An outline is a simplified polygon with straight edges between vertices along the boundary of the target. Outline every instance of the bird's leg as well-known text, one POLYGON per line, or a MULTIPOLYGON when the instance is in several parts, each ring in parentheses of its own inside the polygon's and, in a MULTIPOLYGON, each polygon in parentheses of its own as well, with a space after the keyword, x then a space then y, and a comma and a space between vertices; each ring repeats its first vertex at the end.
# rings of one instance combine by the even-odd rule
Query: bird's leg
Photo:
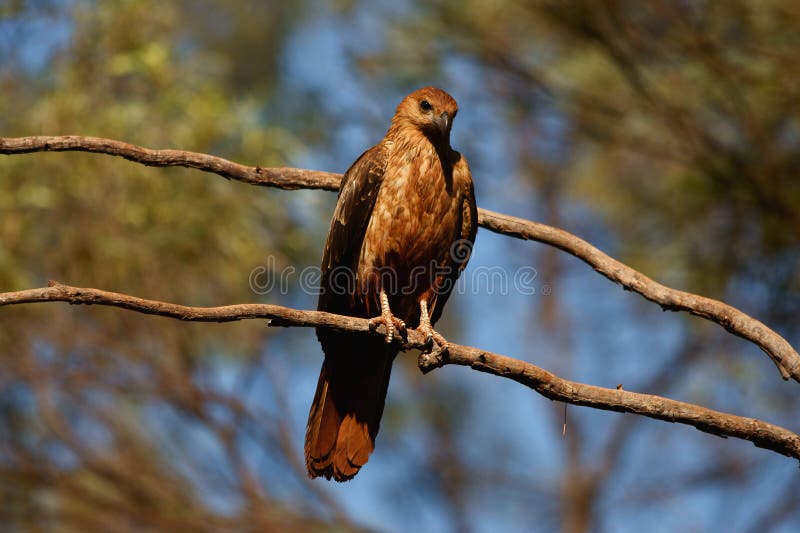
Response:
POLYGON ((439 346, 441 350, 447 350, 449 343, 444 337, 433 329, 430 319, 428 309, 428 303, 426 299, 422 299, 420 302, 420 319, 419 330, 426 335, 426 344, 431 344, 432 342, 439 346))
POLYGON ((388 296, 382 288, 379 294, 381 309, 381 315, 372 318, 369 322, 369 326, 371 330, 375 330, 379 324, 384 324, 387 332, 385 339, 387 344, 391 343, 394 337, 395 332, 399 332, 400 336, 403 337, 407 334, 405 322, 393 315, 390 308, 389 303, 388 296))

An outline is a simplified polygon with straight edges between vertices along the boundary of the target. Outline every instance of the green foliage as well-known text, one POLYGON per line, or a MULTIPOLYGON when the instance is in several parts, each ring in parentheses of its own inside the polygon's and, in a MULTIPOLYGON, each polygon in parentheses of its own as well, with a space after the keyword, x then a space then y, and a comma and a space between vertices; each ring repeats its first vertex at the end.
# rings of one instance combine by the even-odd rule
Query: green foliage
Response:
MULTIPOLYGON (((214 401, 201 395, 199 378, 214 357, 244 359, 262 346, 266 325, 255 322, 224 328, 211 328, 99 309, 54 307, 4 310, 0 332, 2 375, 0 379, 0 428, 16 458, 0 482, 5 507, 0 519, 5 525, 56 522, 60 530, 110 530, 125 519, 133 529, 228 529, 236 524, 208 507, 220 495, 211 493, 182 449, 164 449, 164 419, 171 410, 181 413, 175 425, 218 438, 218 429, 205 418, 214 401), (60 470, 58 485, 48 478, 48 469, 60 470)), ((4 136, 75 134, 108 137, 154 148, 176 148, 212 153, 254 165, 282 165, 304 147, 291 130, 263 120, 274 104, 268 97, 281 82, 275 66, 278 51, 296 13, 278 5, 245 8, 245 2, 204 2, 205 11, 196 10, 197 5, 138 0, 117 2, 73 2, 50 6, 21 3, 0 13, 2 28, 48 33, 48 24, 57 20, 64 37, 48 51, 12 42, 2 51, 9 59, 1 69, 0 127, 4 136), (25 53, 46 53, 41 66, 32 70, 25 53), (226 17, 231 27, 217 24, 226 17), (213 26, 214 36, 202 33, 213 26)), ((250 271, 272 254, 278 263, 315 264, 319 254, 291 214, 282 193, 249 187, 185 169, 152 169, 105 156, 65 153, 6 157, 0 162, 0 283, 3 292, 41 286, 49 279, 195 305, 221 305, 258 300, 248 285, 250 271)), ((304 521, 277 506, 267 522, 251 517, 252 523, 303 525, 304 521)))

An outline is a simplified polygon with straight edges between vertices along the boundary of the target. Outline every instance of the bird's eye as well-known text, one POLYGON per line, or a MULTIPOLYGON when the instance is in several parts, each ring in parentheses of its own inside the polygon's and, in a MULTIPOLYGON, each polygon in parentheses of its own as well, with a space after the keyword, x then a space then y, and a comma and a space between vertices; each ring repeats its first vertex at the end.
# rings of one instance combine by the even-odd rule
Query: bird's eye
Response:
POLYGON ((432 110, 432 105, 426 100, 422 100, 420 103, 420 107, 424 112, 428 112, 432 110))

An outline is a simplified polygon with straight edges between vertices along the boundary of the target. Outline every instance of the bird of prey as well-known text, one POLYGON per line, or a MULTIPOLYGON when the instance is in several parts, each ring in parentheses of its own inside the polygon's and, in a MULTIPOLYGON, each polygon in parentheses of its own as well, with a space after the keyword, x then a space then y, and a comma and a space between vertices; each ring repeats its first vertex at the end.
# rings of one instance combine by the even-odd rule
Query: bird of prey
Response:
POLYGON ((383 140, 362 154, 344 175, 323 254, 321 285, 318 310, 370 319, 370 327, 385 326, 385 339, 375 335, 356 335, 318 327, 317 334, 325 355, 308 420, 305 444, 306 465, 310 476, 345 481, 353 478, 367 461, 379 429, 392 363, 401 346, 392 341, 405 334, 406 326, 418 329, 444 350, 447 341, 433 329, 461 271, 465 268, 476 235, 477 212, 471 175, 466 160, 450 147, 450 130, 458 109, 456 101, 442 89, 426 87, 407 95, 400 103, 383 140))

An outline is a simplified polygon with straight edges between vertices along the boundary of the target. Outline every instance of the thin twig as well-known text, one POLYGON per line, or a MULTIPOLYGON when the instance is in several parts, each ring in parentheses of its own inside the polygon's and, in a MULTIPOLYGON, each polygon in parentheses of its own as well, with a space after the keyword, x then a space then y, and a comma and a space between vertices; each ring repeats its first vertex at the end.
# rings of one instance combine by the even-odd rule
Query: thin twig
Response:
MULTIPOLYGON (((553 400, 600 409, 638 414, 661 420, 689 425, 702 431, 723 437, 733 437, 749 441, 755 445, 800 460, 800 436, 784 428, 755 419, 742 417, 671 399, 619 389, 610 389, 566 380, 532 364, 516 359, 471 347, 449 344, 447 352, 429 353, 421 352, 419 359, 420 369, 424 372, 449 364, 467 366, 480 371, 514 380, 553 400)), ((188 321, 225 322, 247 319, 269 319, 272 326, 293 327, 325 327, 353 333, 370 334, 369 320, 360 318, 350 317, 317 311, 306 311, 268 304, 245 304, 216 307, 192 307, 139 298, 128 295, 89 288, 78 288, 51 282, 47 287, 0 294, 0 307, 28 303, 61 301, 76 304, 114 306, 137 312, 188 321)), ((402 349, 423 349, 426 345, 426 335, 411 329, 402 349)))

